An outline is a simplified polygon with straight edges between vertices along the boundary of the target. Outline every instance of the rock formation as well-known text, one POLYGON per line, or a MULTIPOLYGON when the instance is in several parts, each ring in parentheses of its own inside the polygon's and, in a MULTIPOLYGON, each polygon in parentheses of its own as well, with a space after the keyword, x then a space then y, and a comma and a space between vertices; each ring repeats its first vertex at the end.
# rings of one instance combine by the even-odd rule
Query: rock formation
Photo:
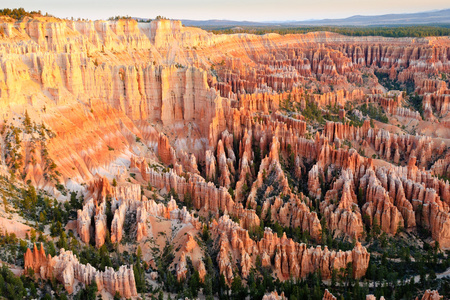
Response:
MULTIPOLYGON (((154 259, 145 243, 155 238, 157 230, 181 236, 170 270, 180 282, 189 278, 190 260, 203 282, 207 274, 202 251, 196 237, 203 228, 211 230, 214 246, 218 249, 217 264, 227 283, 231 285, 237 269, 241 278, 247 279, 259 259, 278 279, 303 278, 319 269, 323 278, 331 278, 332 272, 352 265, 353 277, 359 279, 365 275, 371 257, 363 245, 369 227, 393 236, 404 230, 426 229, 442 249, 450 249, 450 172, 449 130, 450 90, 443 74, 450 73, 450 41, 445 38, 395 38, 346 36, 327 32, 282 35, 218 34, 183 26, 180 21, 161 19, 141 24, 132 19, 112 21, 75 21, 44 17, 27 17, 13 22, 1 17, 0 68, 0 174, 44 191, 61 202, 69 200, 71 191, 83 196, 84 202, 71 226, 80 241, 101 248, 106 242, 120 243, 130 238, 144 248, 146 260, 154 259), (352 251, 336 251, 323 245, 322 236, 328 234, 356 242, 352 251), (318 246, 311 247, 275 232, 289 232, 286 228, 297 231, 318 246), (380 77, 387 79, 415 94, 386 90, 380 77)), ((36 247, 25 254, 25 265, 46 279, 54 277, 70 292, 75 281, 90 284, 94 279, 99 288, 128 297, 137 296, 132 268, 123 266, 117 271, 107 268, 103 273, 79 262, 71 252, 62 250, 60 256, 50 257, 36 247)), ((284 299, 284 295, 272 293, 264 299, 284 299)), ((435 299, 436 293, 427 291, 423 299, 435 299)), ((336 299, 326 290, 324 299, 336 299)))
POLYGON ((243 229, 224 215, 214 226, 213 230, 217 236, 220 236, 220 249, 218 257, 218 262, 221 274, 223 274, 228 282, 231 283, 233 276, 230 271, 233 267, 234 261, 240 260, 243 277, 247 274, 249 260, 253 261, 257 255, 261 257, 263 266, 267 266, 273 268, 278 277, 282 279, 286 279, 290 277, 299 278, 303 278, 316 270, 320 270, 323 278, 330 278, 333 269, 337 269, 346 268, 348 263, 352 263, 353 267, 353 277, 358 278, 364 275, 367 269, 369 261, 369 255, 366 249, 358 242, 352 251, 342 252, 329 251, 327 247, 323 249, 319 246, 316 248, 309 248, 304 244, 295 243, 292 239, 288 239, 285 235, 280 238, 269 229, 265 229, 264 236, 260 241, 256 242, 250 238, 247 230, 243 229))
POLYGON ((286 298, 283 293, 280 296, 276 291, 269 294, 266 294, 263 296, 263 300, 282 300, 286 299, 286 298))
POLYGON ((134 274, 132 267, 125 266, 121 266, 117 272, 113 268, 106 267, 104 272, 97 270, 88 264, 86 265, 80 263, 75 255, 70 251, 60 250, 60 254, 54 257, 46 256, 42 244, 39 251, 35 244, 33 250, 28 248, 24 256, 25 266, 25 270, 31 269, 43 279, 48 279, 55 278, 62 283, 69 294, 73 292, 75 280, 87 285, 96 282, 99 291, 104 289, 113 295, 117 292, 123 297, 127 298, 137 296, 137 292, 135 283, 134 274))
POLYGON ((329 289, 325 289, 325 292, 323 297, 322 300, 336 300, 337 298, 331 294, 328 290, 329 289))
POLYGON ((422 300, 438 300, 442 298, 436 290, 430 291, 431 290, 426 290, 423 296, 422 295, 422 300))

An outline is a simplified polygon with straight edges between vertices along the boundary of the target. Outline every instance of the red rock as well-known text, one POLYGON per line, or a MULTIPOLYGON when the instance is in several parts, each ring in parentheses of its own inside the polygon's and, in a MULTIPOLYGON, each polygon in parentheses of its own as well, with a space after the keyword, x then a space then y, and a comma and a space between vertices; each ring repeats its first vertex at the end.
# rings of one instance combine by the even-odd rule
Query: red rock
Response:
POLYGON ((118 271, 114 271, 114 269, 107 267, 104 272, 97 270, 88 264, 88 265, 81 264, 71 251, 60 250, 60 256, 51 257, 49 254, 46 258, 42 245, 39 252, 35 244, 33 252, 29 248, 24 256, 25 264, 25 269, 31 268, 44 279, 48 279, 55 278, 62 283, 69 294, 73 292, 74 279, 75 279, 86 285, 90 284, 94 280, 97 284, 98 290, 106 289, 111 294, 115 294, 116 290, 123 297, 127 298, 139 295, 136 289, 133 269, 127 266, 121 266, 118 271))
POLYGON ((176 271, 177 281, 181 282, 182 281, 186 279, 187 270, 186 265, 186 260, 184 252, 183 252, 177 265, 176 271))
POLYGON ((325 201, 320 204, 320 208, 322 213, 326 219, 329 230, 345 233, 348 236, 358 240, 362 236, 364 228, 362 221, 362 219, 355 192, 354 193, 355 188, 353 182, 353 175, 351 171, 344 170, 341 175, 341 176, 334 184, 333 189, 328 191, 325 197, 325 201), (342 194, 341 199, 338 199, 338 193, 342 194))
POLYGON ((337 298, 332 295, 328 290, 329 289, 325 289, 325 292, 323 297, 322 300, 336 300, 337 298))
POLYGON ((281 295, 277 295, 279 294, 275 291, 273 292, 269 293, 271 294, 266 294, 263 296, 263 300, 282 300, 286 299, 286 296, 285 298, 284 293, 281 293, 281 295))
POLYGON ((426 290, 423 296, 422 295, 422 300, 438 300, 442 298, 436 290, 430 291, 431 290, 426 290))
POLYGON ((280 279, 286 279, 291 276, 295 278, 303 278, 310 273, 320 269, 323 278, 330 278, 332 269, 336 269, 345 268, 348 262, 353 262, 354 271, 353 276, 358 279, 365 274, 369 263, 370 256, 365 248, 358 242, 352 251, 342 252, 330 252, 325 246, 325 251, 320 248, 306 248, 306 244, 299 244, 285 237, 279 238, 269 229, 265 229, 264 236, 258 243, 249 238, 248 232, 232 221, 227 216, 223 216, 213 230, 215 234, 220 235, 220 249, 218 257, 218 262, 221 274, 223 274, 230 284, 233 277, 229 275, 228 271, 236 259, 235 255, 240 255, 241 265, 243 268, 243 275, 247 274, 248 267, 250 263, 254 264, 256 256, 260 256, 263 265, 272 267, 280 279), (274 261, 273 266, 271 261, 274 261))
POLYGON ((391 201, 387 192, 381 185, 378 180, 370 170, 362 179, 360 184, 362 187, 363 192, 366 196, 366 202, 362 208, 363 214, 368 216, 370 224, 373 225, 374 219, 376 220, 382 231, 392 234, 396 234, 398 230, 399 226, 404 227, 404 221, 402 216, 398 210, 391 201))
MULTIPOLYGON (((239 225, 224 217, 216 224, 216 238, 220 236, 219 269, 230 284, 238 260, 245 279, 259 254, 263 265, 272 268, 279 278, 302 277, 320 268, 325 279, 329 278, 332 270, 353 261, 355 278, 361 277, 367 268, 369 258, 365 248, 357 243, 353 251, 335 252, 320 248, 310 248, 266 231, 261 242, 253 241, 247 231, 259 226, 260 220, 255 211, 260 204, 263 216, 284 226, 298 227, 320 242, 322 228, 316 213, 310 209, 314 200, 324 198, 319 208, 330 229, 343 236, 358 239, 363 237, 362 215, 367 215, 370 225, 376 220, 384 232, 394 235, 401 226, 408 230, 421 226, 430 230, 432 237, 444 249, 450 247, 450 184, 431 175, 449 175, 447 148, 437 139, 422 135, 396 134, 389 125, 380 124, 372 129, 367 119, 361 128, 340 123, 329 122, 311 138, 314 128, 297 112, 284 113, 286 105, 301 112, 309 100, 325 112, 328 105, 341 108, 348 103, 372 103, 383 108, 390 118, 404 119, 425 126, 418 113, 405 108, 401 93, 383 93, 372 70, 384 73, 401 82, 413 81, 418 94, 423 95, 423 116, 436 130, 432 133, 441 138, 450 127, 444 118, 450 108, 449 90, 445 81, 431 78, 450 71, 448 61, 449 41, 441 38, 411 38, 351 37, 325 32, 290 35, 215 35, 199 29, 183 27, 179 21, 160 20, 138 25, 133 19, 110 22, 61 21, 51 18, 25 18, 14 23, 2 24, 3 31, 0 61, 0 106, 8 122, 26 110, 37 124, 44 124, 55 135, 43 144, 35 145, 36 138, 26 133, 21 134, 20 155, 24 159, 17 172, 38 187, 53 191, 56 183, 49 180, 48 158, 54 161, 60 174, 58 181, 75 190, 84 190, 82 183, 87 183, 86 204, 77 213, 77 233, 84 243, 94 240, 97 247, 103 246, 109 229, 112 241, 121 242, 126 213, 136 213, 135 233, 137 241, 146 240, 148 215, 179 221, 199 230, 203 225, 185 208, 179 208, 173 199, 166 205, 142 197, 140 184, 150 183, 155 192, 175 191, 181 201, 191 200, 196 212, 201 216, 225 213, 239 219, 239 225), (291 177, 308 176, 309 198, 292 188, 280 160, 293 157, 295 165, 291 177), (360 156, 355 149, 347 149, 345 139, 353 145, 378 154, 385 162, 360 156), (105 210, 110 197, 114 214, 111 228, 107 228, 105 210), (162 172, 147 165, 159 160, 171 170, 162 172), (130 172, 137 174, 135 184, 121 182, 130 172), (272 176, 279 187, 264 187, 266 176, 272 176), (118 187, 112 187, 108 178, 120 181, 118 187), (257 156, 262 158, 260 169, 255 169, 257 156), (235 183, 234 199, 227 190, 235 183), (357 198, 360 188, 363 196, 358 204, 357 198), (320 190, 329 184, 330 190, 320 190), (247 196, 245 186, 251 189, 247 196)), ((66 288, 72 285, 79 269, 34 251, 25 253, 29 267, 42 269, 47 279, 56 272, 66 288), (55 266, 65 267, 61 273, 55 266)), ((75 265, 86 270, 81 281, 96 280, 98 286, 127 295, 134 295, 129 268, 116 272, 109 269, 93 279, 90 267, 75 265)), ((194 248, 194 239, 189 235, 186 254, 194 248)), ((14 160, 2 148, 6 155, 4 162, 10 166, 14 160)), ((183 263, 179 262, 179 278, 185 276, 183 263)), ((339 109, 339 118, 346 121, 345 110, 339 109)), ((204 266, 198 263, 198 271, 204 276, 204 266)))
POLYGON ((202 259, 198 260, 197 266, 196 268, 199 273, 199 275, 201 282, 204 282, 205 278, 205 277, 207 273, 205 266, 202 260, 200 260, 202 259))

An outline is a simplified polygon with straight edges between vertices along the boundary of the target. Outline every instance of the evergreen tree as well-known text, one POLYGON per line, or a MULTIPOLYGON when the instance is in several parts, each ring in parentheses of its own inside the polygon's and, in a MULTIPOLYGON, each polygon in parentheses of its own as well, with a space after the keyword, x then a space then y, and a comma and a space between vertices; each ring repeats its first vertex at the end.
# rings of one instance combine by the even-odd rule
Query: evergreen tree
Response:
POLYGON ((190 277, 188 283, 189 288, 193 297, 196 298, 197 298, 199 289, 200 287, 200 277, 198 271, 194 271, 194 272, 190 277))
POLYGON ((241 277, 238 275, 236 275, 233 279, 231 286, 231 293, 232 299, 236 299, 236 300, 240 299, 244 299, 246 295, 246 291, 244 287, 243 286, 241 277))

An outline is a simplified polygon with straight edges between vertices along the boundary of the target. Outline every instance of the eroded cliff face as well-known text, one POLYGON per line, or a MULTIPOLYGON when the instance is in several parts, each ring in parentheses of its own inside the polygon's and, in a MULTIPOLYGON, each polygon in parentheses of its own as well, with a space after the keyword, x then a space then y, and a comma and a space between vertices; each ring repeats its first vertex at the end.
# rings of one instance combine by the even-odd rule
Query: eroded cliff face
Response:
MULTIPOLYGON (((11 121, 13 111, 21 113, 25 110, 36 119, 49 125, 50 129, 56 132, 56 140, 47 147, 50 155, 61 168, 62 180, 75 179, 80 182, 96 174, 92 169, 107 168, 124 152, 132 151, 133 136, 143 137, 148 147, 158 142, 150 124, 160 123, 171 140, 178 137, 174 145, 177 152, 186 151, 187 146, 198 160, 211 144, 216 147, 217 140, 206 142, 211 133, 211 125, 225 129, 223 125, 215 122, 215 117, 222 122, 223 104, 218 94, 238 100, 239 107, 252 111, 276 110, 286 97, 299 98, 306 92, 314 92, 319 87, 320 95, 314 93, 310 96, 321 106, 338 104, 344 105, 346 101, 363 98, 365 91, 354 86, 361 81, 360 67, 397 68, 414 69, 423 61, 422 73, 448 71, 449 64, 446 58, 447 46, 440 46, 440 55, 432 54, 433 40, 418 40, 415 47, 408 46, 409 39, 353 38, 321 33, 283 37, 276 35, 257 36, 247 35, 218 36, 196 29, 182 27, 179 21, 162 20, 138 25, 134 20, 123 20, 116 22, 78 22, 41 18, 3 24, 5 32, 1 47, 2 57, 0 78, 4 88, 0 97, 5 121, 11 121), (80 143, 72 144, 76 141, 97 140, 97 147, 81 157, 80 143), (72 156, 59 154, 58 145, 68 145, 72 156), (330 80, 334 82, 334 92, 325 90, 330 80), (441 62, 432 66, 426 63, 431 59, 441 62), (320 83, 315 87, 306 83, 312 80, 320 83), (317 47, 318 43, 326 43, 325 49, 317 47), (286 89, 292 92, 282 94, 275 93, 286 89), (207 74, 211 66, 215 71, 207 74)), ((445 89, 416 79, 419 93, 430 92, 445 93, 445 89)), ((435 100, 424 100, 424 110, 434 106, 440 114, 445 112, 444 104, 435 104, 435 100)), ((376 84, 369 84, 370 92, 376 91, 376 84)))
MULTIPOLYGON (((403 230, 427 229, 443 249, 450 249, 450 184, 445 178, 449 175, 449 104, 447 82, 436 77, 450 70, 450 41, 443 39, 395 39, 375 37, 348 37, 324 32, 301 35, 215 35, 196 28, 183 27, 179 21, 159 20, 144 24, 132 20, 83 22, 43 18, 25 19, 0 25, 5 30, 0 44, 1 165, 26 183, 45 189, 61 201, 68 200, 60 186, 84 195, 84 205, 77 211, 76 236, 83 245, 130 244, 141 246, 152 270, 156 270, 154 248, 164 249, 163 234, 177 247, 168 269, 181 282, 196 269, 202 282, 208 273, 204 260, 205 250, 198 241, 199 232, 211 232, 213 245, 218 251, 217 264, 228 285, 237 274, 246 280, 258 259, 279 279, 302 278, 319 270, 323 278, 331 278, 333 271, 351 267, 355 279, 365 276, 371 256, 364 246, 368 232, 374 228, 392 236, 403 230), (423 102, 414 107, 411 97, 400 92, 386 91, 378 79, 381 75, 399 83, 411 84, 423 102), (325 238, 338 238, 355 242, 352 250, 328 249, 325 238), (281 230, 279 235, 266 226, 281 230)), ((32 268, 44 278, 56 277, 69 290, 75 279, 85 284, 94 281, 113 295, 117 290, 125 297, 136 296, 133 271, 129 267, 101 272, 80 263, 69 250, 51 258, 36 249, 25 254, 25 266, 32 268)), ((271 293, 266 299, 284 298, 271 293)), ((335 299, 329 292, 323 299, 335 299)))
MULTIPOLYGON (((59 167, 60 181, 74 180, 80 183, 90 179, 101 167, 113 175, 118 166, 114 161, 137 150, 133 149, 136 137, 143 138, 147 146, 157 148, 157 132, 149 125, 159 123, 171 134, 180 132, 183 136, 178 149, 183 150, 187 144, 197 156, 204 151, 207 144, 201 137, 208 135, 208 129, 215 111, 218 99, 217 93, 208 86, 206 72, 192 65, 160 64, 160 58, 155 51, 151 36, 146 35, 144 29, 140 30, 135 21, 117 22, 79 22, 27 19, 17 23, 8 25, 0 50, 6 55, 2 57, 0 76, 2 84, 1 103, 4 121, 12 122, 13 114, 27 112, 35 122, 44 124, 55 134, 55 139, 46 145, 49 155, 59 167), (155 60, 147 58, 155 53, 155 60), (96 147, 86 148, 94 142, 96 147), (183 131, 189 127, 188 135, 183 131)), ((33 183, 43 186, 41 170, 46 167, 31 159, 23 162, 22 172, 26 171, 33 183)), ((156 34, 156 40, 163 39, 160 34, 156 34)), ((25 158, 31 156, 25 151, 25 158)))

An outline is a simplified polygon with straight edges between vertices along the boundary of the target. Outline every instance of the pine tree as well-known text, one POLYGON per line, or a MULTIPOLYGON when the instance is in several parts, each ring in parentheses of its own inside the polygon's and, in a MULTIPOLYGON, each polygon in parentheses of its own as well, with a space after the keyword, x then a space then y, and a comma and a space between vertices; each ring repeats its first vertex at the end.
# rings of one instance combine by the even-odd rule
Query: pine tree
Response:
POLYGON ((195 298, 198 296, 198 291, 200 287, 200 277, 198 271, 195 271, 189 279, 189 284, 188 284, 191 291, 192 296, 195 298))
POLYGON ((29 134, 30 132, 31 134, 31 120, 27 111, 25 111, 25 121, 24 119, 25 132, 29 134))
POLYGON ((236 275, 233 279, 231 287, 231 291, 232 299, 244 299, 246 296, 246 291, 242 283, 242 280, 240 276, 238 275, 236 275))
POLYGON ((6 197, 3 196, 2 198, 3 200, 4 209, 7 214, 8 212, 8 202, 6 198, 6 197))

